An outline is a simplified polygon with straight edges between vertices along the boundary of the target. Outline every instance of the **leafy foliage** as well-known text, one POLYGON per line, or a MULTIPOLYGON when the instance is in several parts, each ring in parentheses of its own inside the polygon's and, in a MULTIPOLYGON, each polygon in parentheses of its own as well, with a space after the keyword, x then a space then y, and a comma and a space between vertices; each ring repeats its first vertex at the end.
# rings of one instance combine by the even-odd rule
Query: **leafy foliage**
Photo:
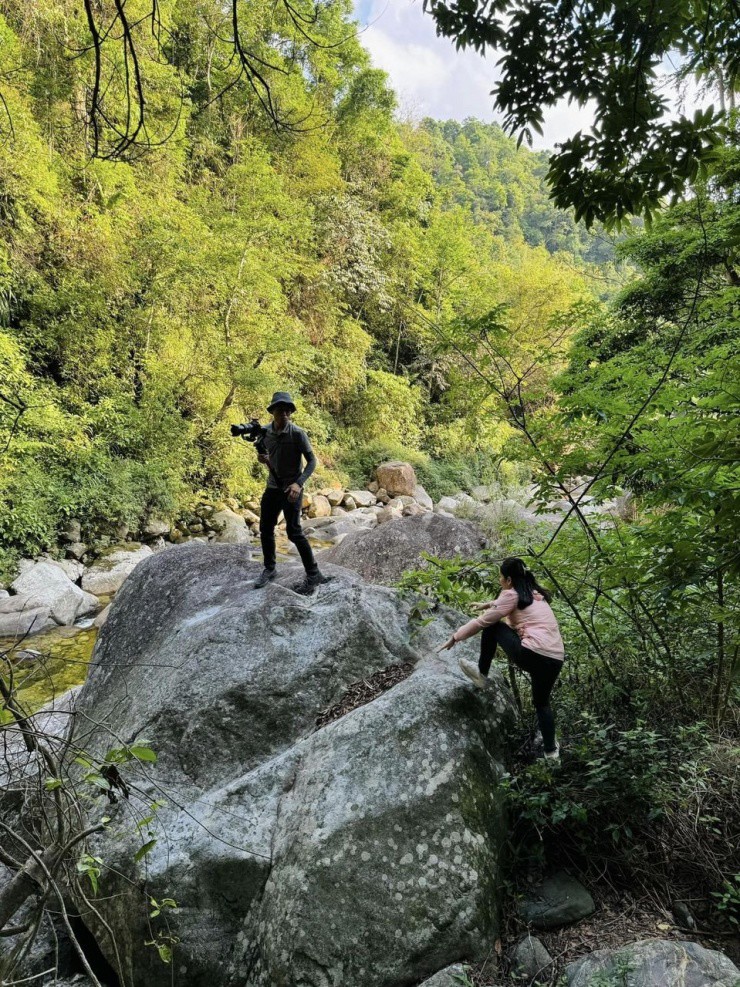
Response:
MULTIPOLYGON (((559 770, 524 757, 515 758, 508 786, 522 853, 605 864, 612 878, 677 885, 704 899, 705 915, 732 924, 738 839, 737 825, 738 640, 738 552, 737 359, 739 334, 737 273, 738 155, 735 141, 723 149, 721 166, 710 183, 697 186, 693 198, 664 212, 649 231, 636 232, 621 248, 638 266, 641 274, 610 307, 586 302, 553 318, 549 373, 540 379, 542 358, 526 351, 499 308, 480 320, 461 320, 453 348, 465 386, 474 387, 480 403, 508 413, 513 437, 506 451, 531 460, 544 513, 557 498, 569 511, 558 524, 507 530, 500 553, 524 555, 551 590, 568 657, 554 700, 564 752, 559 770)), ((404 586, 422 595, 417 610, 423 620, 438 601, 461 610, 496 593, 496 553, 478 559, 440 563, 404 578, 404 586)), ((523 730, 521 751, 532 750, 523 730)))
MULTIPOLYGON (((87 29, 61 0, 42 5, 7 4, 0 22, 3 57, 24 68, 2 80, 14 126, 0 147, 0 564, 4 578, 19 558, 52 548, 69 518, 81 518, 85 542, 112 536, 120 523, 137 532, 151 516, 174 519, 200 498, 253 497, 265 479, 253 456, 229 437, 228 423, 263 413, 273 389, 289 388, 299 396, 300 424, 308 428, 321 459, 318 481, 351 475, 364 483, 369 452, 380 443, 404 448, 434 496, 493 477, 509 432, 500 420, 480 425, 451 358, 440 350, 440 335, 463 316, 475 318, 504 303, 523 326, 546 291, 557 309, 587 289, 573 274, 613 250, 559 215, 546 196, 543 157, 520 149, 497 128, 476 123, 400 125, 393 118, 395 99, 383 74, 370 67, 342 4, 322 5, 311 27, 312 44, 272 5, 238 4, 243 44, 289 72, 270 73, 271 94, 282 118, 321 120, 321 127, 273 129, 246 77, 235 79, 229 61, 231 29, 217 3, 157 5, 162 47, 156 65, 144 22, 136 24, 153 138, 176 134, 139 158, 130 144, 123 161, 93 160, 80 115, 93 52, 72 61, 57 56, 57 33, 79 43, 87 29)), ((111 128, 126 115, 127 96, 116 84, 107 89, 100 147, 124 139, 111 128)), ((111 36, 105 71, 113 72, 118 56, 111 36)))
POLYGON ((549 176, 556 204, 571 208, 590 225, 598 218, 610 224, 633 214, 651 218, 666 197, 678 194, 710 170, 721 142, 726 107, 697 110, 692 119, 682 114, 670 120, 663 65, 677 55, 684 75, 695 72, 719 83, 721 104, 733 106, 740 70, 740 45, 737 39, 738 5, 734 2, 718 5, 687 0, 677 0, 648 6, 617 0, 605 4, 588 0, 530 4, 521 0, 482 0, 472 3, 426 0, 425 5, 436 21, 438 32, 455 40, 456 46, 496 52, 502 76, 494 89, 496 108, 504 114, 506 129, 530 140, 532 131, 541 133, 545 109, 564 99, 594 106, 594 125, 590 133, 579 132, 559 146, 551 158, 549 176))

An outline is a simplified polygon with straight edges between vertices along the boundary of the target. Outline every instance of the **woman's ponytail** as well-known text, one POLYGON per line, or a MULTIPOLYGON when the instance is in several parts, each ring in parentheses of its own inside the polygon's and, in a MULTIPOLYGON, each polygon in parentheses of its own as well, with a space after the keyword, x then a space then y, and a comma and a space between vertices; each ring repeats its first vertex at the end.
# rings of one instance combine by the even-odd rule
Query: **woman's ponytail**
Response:
POLYGON ((511 579, 513 589, 517 592, 518 600, 518 609, 524 609, 532 604, 535 592, 539 593, 549 604, 551 597, 550 592, 540 586, 531 570, 527 567, 521 559, 513 557, 504 560, 499 567, 503 577, 511 579))

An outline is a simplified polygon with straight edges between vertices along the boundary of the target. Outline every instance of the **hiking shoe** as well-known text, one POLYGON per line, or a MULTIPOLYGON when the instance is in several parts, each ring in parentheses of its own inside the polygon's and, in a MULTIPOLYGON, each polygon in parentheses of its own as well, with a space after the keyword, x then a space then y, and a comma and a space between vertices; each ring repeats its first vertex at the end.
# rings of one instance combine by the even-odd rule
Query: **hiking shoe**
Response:
POLYGON ((330 582, 332 577, 323 575, 319 572, 311 575, 307 575, 301 584, 294 591, 301 595, 312 595, 318 586, 330 582))
POLYGON ((479 688, 484 689, 488 687, 489 681, 486 677, 481 674, 476 664, 462 657, 459 660, 459 665, 464 674, 479 688))
POLYGON ((272 569, 265 568, 253 585, 253 589, 259 589, 264 587, 275 578, 276 572, 274 568, 272 569))
POLYGON ((560 757, 560 745, 556 741, 556 748, 552 751, 544 751, 544 759, 550 760, 559 761, 560 757))

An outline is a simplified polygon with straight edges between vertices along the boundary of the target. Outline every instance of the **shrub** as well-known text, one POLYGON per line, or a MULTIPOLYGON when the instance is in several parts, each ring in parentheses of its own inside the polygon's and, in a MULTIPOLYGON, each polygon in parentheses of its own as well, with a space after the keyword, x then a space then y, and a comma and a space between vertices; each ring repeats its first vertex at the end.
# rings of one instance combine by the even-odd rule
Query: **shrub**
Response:
POLYGON ((388 460, 400 460, 408 462, 413 466, 420 484, 435 501, 443 496, 455 494, 461 490, 467 491, 480 484, 498 485, 503 489, 521 485, 528 477, 528 469, 520 465, 501 461, 497 457, 480 452, 475 452, 465 456, 457 454, 444 458, 436 458, 392 440, 378 439, 356 447, 342 457, 339 464, 347 473, 353 486, 364 487, 373 476, 375 468, 381 463, 388 460))
POLYGON ((734 822, 739 812, 737 782, 740 771, 737 761, 720 755, 721 743, 711 741, 705 724, 677 728, 670 733, 654 730, 641 721, 624 730, 602 722, 585 712, 570 722, 560 702, 557 716, 569 741, 556 771, 544 760, 517 767, 503 781, 515 824, 513 838, 518 856, 580 860, 585 866, 607 867, 612 878, 686 889, 696 895, 714 899, 717 907, 730 922, 739 915, 737 887, 733 877, 740 865, 734 822))
POLYGON ((355 431, 365 440, 388 440, 399 443, 405 441, 415 446, 421 438, 423 419, 422 415, 423 395, 420 389, 410 384, 406 378, 380 370, 369 370, 366 386, 353 404, 351 418, 355 431))

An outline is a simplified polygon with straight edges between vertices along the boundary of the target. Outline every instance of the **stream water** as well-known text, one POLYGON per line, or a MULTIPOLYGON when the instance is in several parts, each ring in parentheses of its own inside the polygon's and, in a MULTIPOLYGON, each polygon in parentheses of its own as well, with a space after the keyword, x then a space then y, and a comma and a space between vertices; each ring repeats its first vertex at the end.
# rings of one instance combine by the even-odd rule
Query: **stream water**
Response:
MULTIPOLYGON (((0 641, 0 655, 7 654, 12 664, 14 681, 18 699, 27 711, 33 713, 57 696, 76 686, 84 683, 98 632, 90 618, 69 627, 59 627, 27 638, 19 644, 12 641, 0 641)), ((278 538, 278 563, 296 563, 296 556, 288 554, 288 540, 278 538)), ((312 540, 314 549, 317 553, 327 546, 312 540)), ((7 714, 0 707, 0 725, 7 720, 7 714)), ((253 550, 252 557, 254 561, 261 561, 261 553, 253 550)), ((110 602, 110 598, 101 598, 101 607, 110 602)))
MULTIPOLYGON (((33 713, 53 698, 84 682, 98 631, 89 620, 70 627, 60 627, 28 638, 17 646, 12 642, 0 642, 0 654, 7 652, 13 667, 14 685, 17 691, 17 698, 25 709, 33 713)), ((0 724, 5 719, 4 711, 0 708, 0 724)))

